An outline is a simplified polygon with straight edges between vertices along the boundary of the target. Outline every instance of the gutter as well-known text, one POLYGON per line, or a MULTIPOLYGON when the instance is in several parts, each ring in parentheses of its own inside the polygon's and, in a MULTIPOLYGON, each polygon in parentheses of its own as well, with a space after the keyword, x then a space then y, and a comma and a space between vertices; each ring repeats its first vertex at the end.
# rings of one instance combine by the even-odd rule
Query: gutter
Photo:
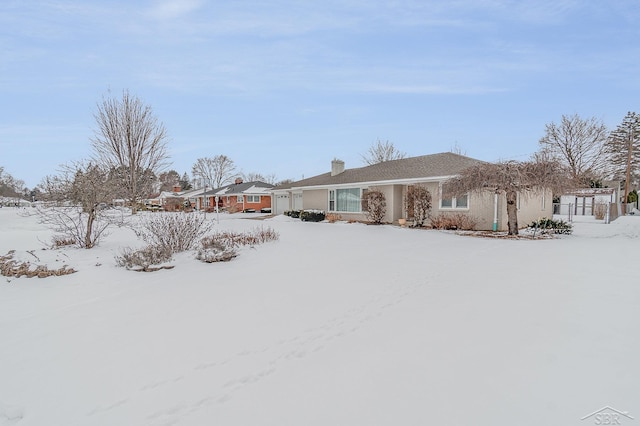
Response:
POLYGON ((498 227, 498 193, 494 193, 494 213, 493 226, 493 230, 494 232, 497 231, 498 227))

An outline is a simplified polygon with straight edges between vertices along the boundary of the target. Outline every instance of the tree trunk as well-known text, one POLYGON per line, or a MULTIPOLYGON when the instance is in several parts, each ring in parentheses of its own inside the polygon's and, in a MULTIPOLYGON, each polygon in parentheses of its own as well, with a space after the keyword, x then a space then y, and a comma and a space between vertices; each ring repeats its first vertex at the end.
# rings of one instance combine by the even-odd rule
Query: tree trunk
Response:
POLYGON ((131 203, 131 214, 133 215, 137 214, 137 198, 135 194, 136 193, 136 189, 133 189, 132 192, 130 201, 131 203))
POLYGON ((631 172, 634 134, 632 129, 629 139, 629 143, 627 149, 627 155, 626 172, 624 193, 624 197, 622 201, 622 215, 627 215, 627 205, 628 197, 630 186, 631 172))
POLYGON ((93 225, 96 217, 95 207, 88 212, 87 226, 86 229, 85 239, 85 243, 84 248, 89 249, 93 247, 93 243, 91 237, 93 225))
POLYGON ((507 207, 508 229, 508 235, 518 235, 517 209, 517 191, 508 191, 506 194, 507 207))

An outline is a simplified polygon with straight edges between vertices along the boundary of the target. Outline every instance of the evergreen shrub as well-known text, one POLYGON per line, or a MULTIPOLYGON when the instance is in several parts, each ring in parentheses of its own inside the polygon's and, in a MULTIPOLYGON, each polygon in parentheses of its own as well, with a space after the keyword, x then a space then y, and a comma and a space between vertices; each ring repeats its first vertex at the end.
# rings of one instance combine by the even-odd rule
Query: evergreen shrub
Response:
POLYGON ((304 210, 306 211, 301 211, 299 215, 301 220, 303 221, 316 222, 320 222, 325 220, 326 216, 324 211, 320 210, 304 210))
POLYGON ((572 225, 562 220, 556 220, 549 218, 543 218, 533 222, 528 227, 539 230, 543 233, 562 234, 572 234, 572 225))

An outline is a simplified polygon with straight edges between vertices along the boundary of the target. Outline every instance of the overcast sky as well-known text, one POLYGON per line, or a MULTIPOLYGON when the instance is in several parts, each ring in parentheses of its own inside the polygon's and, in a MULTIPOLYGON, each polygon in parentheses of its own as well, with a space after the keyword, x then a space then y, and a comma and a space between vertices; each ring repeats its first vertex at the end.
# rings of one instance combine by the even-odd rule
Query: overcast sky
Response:
POLYGON ((568 113, 599 118, 614 128, 628 111, 636 111, 640 93, 639 2, 628 0, 541 0, 529 1, 479 0, 326 0, 212 1, 202 0, 80 1, 36 0, 3 0, 0 4, 0 165, 31 188, 64 163, 90 155, 89 139, 95 128, 96 103, 104 96, 120 96, 125 88, 149 104, 170 133, 171 168, 187 173, 198 158, 224 154, 234 160, 240 171, 296 179, 329 171, 332 158, 344 159, 347 168, 363 166, 361 155, 377 140, 389 141, 410 156, 449 151, 457 145, 471 157, 486 160, 525 159, 536 150, 545 125, 568 113))

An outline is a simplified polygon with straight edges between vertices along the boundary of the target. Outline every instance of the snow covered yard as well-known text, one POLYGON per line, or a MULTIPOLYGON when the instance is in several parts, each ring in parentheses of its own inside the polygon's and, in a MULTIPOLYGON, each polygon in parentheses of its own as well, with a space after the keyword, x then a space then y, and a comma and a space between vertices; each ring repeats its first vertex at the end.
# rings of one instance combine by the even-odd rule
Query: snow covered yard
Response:
POLYGON ((14 209, 0 208, 0 256, 13 248, 57 265, 67 263, 80 272, 63 277, 9 279, 0 276, 0 425, 398 425, 593 425, 594 419, 580 419, 606 406, 627 412, 638 421, 640 414, 640 292, 636 269, 640 236, 640 217, 623 217, 608 225, 595 222, 576 223, 574 235, 548 240, 506 240, 463 237, 452 233, 344 223, 305 223, 281 216, 261 221, 247 219, 247 215, 222 215, 217 229, 245 230, 269 225, 280 233, 280 240, 242 250, 239 257, 227 263, 204 264, 187 252, 174 258, 175 268, 148 274, 115 267, 114 255, 123 247, 139 245, 130 229, 114 228, 97 249, 42 250, 53 234, 31 217, 19 216, 14 209))

